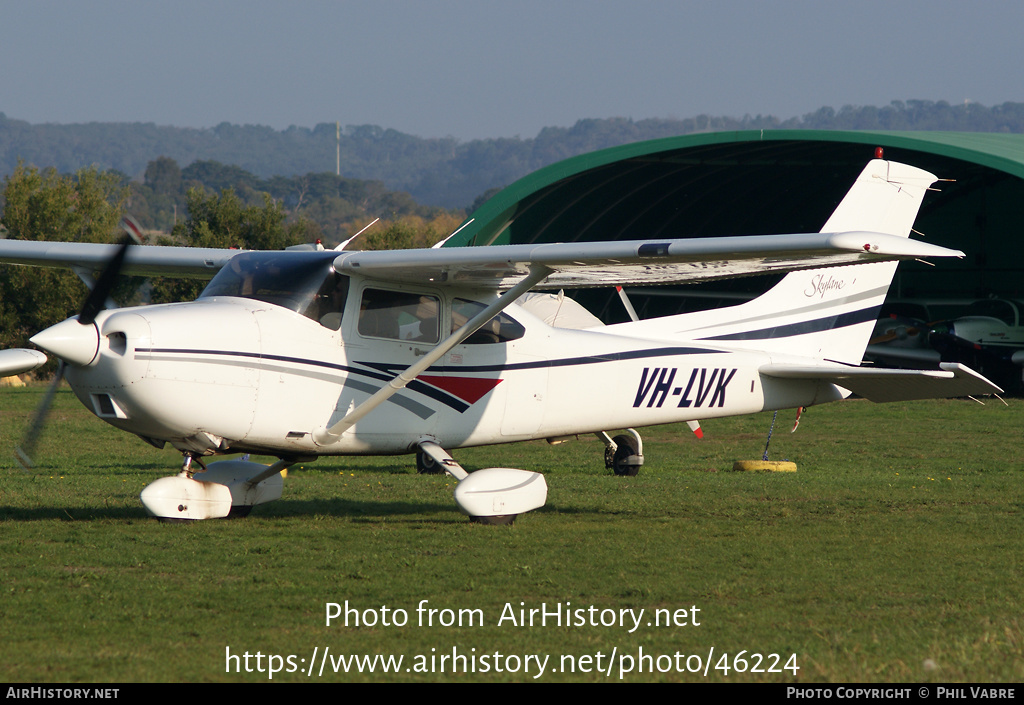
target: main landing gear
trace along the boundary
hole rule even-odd
[[[469,473],[443,448],[433,440],[425,439],[418,443],[417,468],[422,472],[430,472],[420,467],[436,467],[459,481],[453,493],[458,508],[474,522],[486,524],[511,524],[518,515],[543,506],[546,501],[547,487],[543,474],[511,468],[488,468]],[[429,458],[432,464],[421,462],[421,457]]]
[[[618,476],[636,476],[644,462],[642,439],[636,430],[629,428],[626,434],[622,434],[611,437],[605,432],[600,432],[595,435],[605,443],[604,459],[606,468],[613,470],[614,474]]]
[[[420,449],[416,454],[416,469],[419,474],[443,474],[445,470],[432,456]]]

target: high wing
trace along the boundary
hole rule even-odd
[[[443,283],[497,290],[508,289],[527,276],[532,267],[543,266],[553,271],[543,282],[543,288],[572,288],[638,284],[661,284],[703,281],[740,276],[888,260],[912,259],[936,256],[964,257],[962,252],[877,232],[853,232],[675,239],[671,240],[584,242],[342,253],[333,261],[336,270],[409,283],[437,285]]]
[[[137,246],[129,249],[121,272],[126,275],[153,276],[211,277],[233,257],[243,251],[237,249],[195,248],[168,246]],[[114,244],[79,243],[67,242],[10,240],[0,240],[0,262],[33,266],[66,268],[90,272],[102,270],[114,255],[119,246]]]
[[[659,284],[702,281],[756,274],[869,262],[943,256],[963,257],[962,252],[882,233],[857,231],[853,232],[651,240],[532,244],[479,247],[345,252],[334,259],[336,270],[416,284],[448,284],[487,289],[507,290],[527,276],[532,266],[543,266],[553,271],[544,282],[545,288],[571,288],[637,284]],[[144,276],[210,277],[242,250],[161,246],[137,246],[129,250],[122,273]],[[0,262],[88,271],[99,271],[115,252],[117,245],[37,241],[0,240]]]

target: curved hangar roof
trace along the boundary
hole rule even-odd
[[[948,181],[935,184],[939,191],[926,198],[915,227],[929,242],[965,251],[966,260],[936,263],[935,268],[916,263],[903,263],[890,295],[904,298],[971,299],[990,295],[1021,297],[1024,255],[1024,135],[987,133],[790,131],[779,130],[706,133],[631,144],[574,157],[536,171],[502,190],[475,212],[465,226],[446,245],[466,245],[817,232],[879,145],[887,158],[921,167]]]

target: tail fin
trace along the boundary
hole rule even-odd
[[[691,340],[718,341],[732,348],[745,348],[819,358],[851,364],[859,364],[898,263],[885,262],[791,272],[766,293],[746,303],[732,307],[659,319],[668,323],[672,336],[683,335]],[[927,189],[937,178],[932,174],[908,165],[876,159],[869,162],[820,232],[870,231],[908,237]]]

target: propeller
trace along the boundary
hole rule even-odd
[[[142,239],[140,226],[132,217],[125,215],[120,222],[120,227],[126,232],[114,254],[106,263],[103,270],[85,300],[76,319],[80,326],[91,326],[100,312],[106,307],[106,303],[118,279],[127,255],[128,248],[135,244],[141,244]],[[21,443],[15,450],[17,460],[25,470],[34,467],[33,456],[57,389],[63,379],[67,365],[64,359],[59,359],[57,370],[43,398]]]
[[[917,327],[909,326],[896,326],[898,327],[888,329],[882,334],[869,340],[869,344],[873,345],[882,344],[896,340],[904,340],[916,336],[920,333],[921,329]]]
[[[904,340],[918,336],[923,331],[929,330],[941,321],[928,322],[912,318],[902,318],[892,313],[890,317],[893,326],[880,332],[876,329],[877,334],[868,341],[870,345],[882,344],[896,340]]]
[[[64,361],[59,359],[57,370],[39,406],[36,411],[31,424],[20,445],[15,448],[16,457],[23,469],[27,470],[35,466],[31,456],[34,454],[37,442],[52,404],[55,393],[63,378],[65,365]]]

